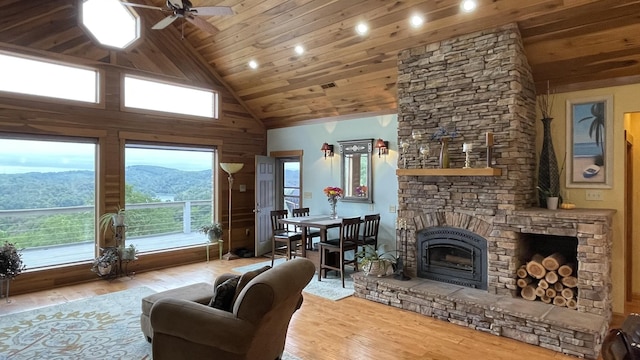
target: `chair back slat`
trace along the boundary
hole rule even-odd
[[[310,214],[310,208],[306,207],[304,208],[302,208],[292,209],[292,216],[294,217],[298,217],[309,216]]]
[[[351,241],[357,243],[359,236],[361,220],[358,216],[353,218],[345,218],[342,220],[340,241],[342,245],[346,241]]]
[[[374,245],[374,247],[377,247],[379,227],[381,218],[380,214],[372,214],[368,215],[365,215],[363,223],[363,233],[360,239],[360,245],[368,244],[369,245]]]
[[[271,225],[273,234],[277,234],[282,232],[284,231],[288,231],[288,226],[277,221],[280,219],[287,218],[288,216],[288,211],[286,210],[274,210],[270,212]]]

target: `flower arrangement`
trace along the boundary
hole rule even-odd
[[[323,191],[328,198],[329,203],[330,202],[334,202],[343,197],[343,190],[339,187],[335,187],[327,186]]]
[[[361,197],[362,197],[366,196],[368,191],[368,187],[365,185],[360,185],[355,188],[356,194]]]
[[[3,246],[0,247],[0,279],[12,279],[17,276],[27,268],[24,266],[21,257],[21,252],[16,247],[13,243],[5,242]]]
[[[459,134],[455,128],[454,126],[454,129],[450,131],[446,128],[442,126],[441,125],[431,137],[432,140],[436,140],[442,142],[443,139],[452,139],[458,136]]]

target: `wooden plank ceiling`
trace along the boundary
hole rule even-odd
[[[637,82],[640,71],[640,1],[612,0],[479,0],[479,7],[472,13],[460,12],[460,0],[340,0],[192,0],[193,6],[232,6],[235,15],[202,17],[219,30],[214,36],[188,23],[184,25],[184,40],[219,74],[221,78],[268,128],[288,127],[331,117],[347,118],[362,113],[394,113],[397,107],[396,88],[397,54],[404,49],[515,21],[519,25],[538,91],[546,91],[547,82],[558,91],[573,90]],[[145,31],[169,31],[179,38],[182,24],[179,20],[164,30],[149,29],[167,13],[151,9],[137,8]],[[29,16],[46,16],[48,12],[60,11],[60,1],[51,1],[51,5],[29,9]],[[1,0],[0,33],[6,17],[24,16],[10,11],[12,3],[28,1]],[[414,13],[423,14],[427,22],[419,29],[411,29],[407,19]],[[358,36],[353,29],[359,21],[367,21],[371,29],[367,36]],[[127,0],[135,3],[165,7],[166,0]],[[307,51],[302,55],[295,55],[295,45],[303,45]],[[81,51],[83,44],[55,44],[55,46],[69,46]],[[249,59],[257,61],[260,66],[255,70],[248,68]],[[33,42],[29,34],[14,34]],[[70,25],[68,32],[79,31]],[[51,27],[65,25],[52,23]]]

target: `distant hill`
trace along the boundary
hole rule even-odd
[[[0,210],[30,209],[90,205],[94,204],[95,186],[94,187],[95,173],[90,171],[67,171],[62,172],[7,174],[0,174]],[[157,199],[157,194],[173,194],[176,200],[211,199],[211,182],[212,174],[211,170],[197,171],[183,171],[175,169],[153,166],[140,165],[127,167],[125,171],[126,184],[132,186],[135,191],[140,192]]]

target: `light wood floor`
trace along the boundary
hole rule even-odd
[[[491,335],[417,314],[361,299],[351,297],[338,301],[332,301],[305,293],[304,305],[294,315],[288,333],[286,350],[304,360],[325,359],[374,359],[379,360],[418,359],[456,360],[465,359],[483,360],[540,359],[576,359],[552,351],[513,340]],[[137,274],[134,278],[123,277],[110,281],[98,280],[88,283],[21,295],[11,296],[11,304],[0,299],[0,314],[22,311],[141,286],[146,286],[156,291],[160,291],[198,282],[212,282],[216,276],[225,272],[231,272],[232,268],[262,261],[266,259],[240,259],[231,261],[218,260]]]

